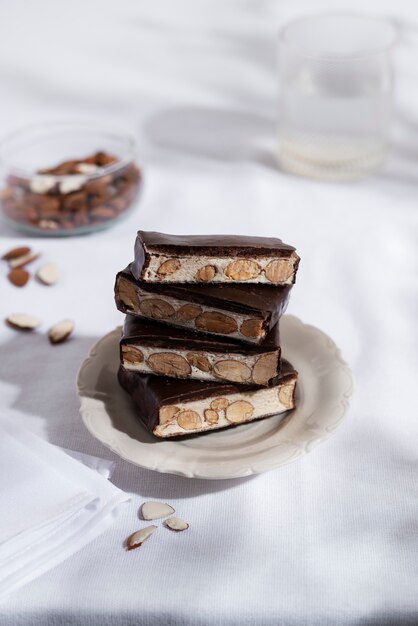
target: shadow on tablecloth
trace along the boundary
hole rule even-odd
[[[186,498],[198,496],[202,493],[212,493],[237,487],[243,482],[256,478],[251,477],[235,480],[216,480],[212,481],[186,478],[167,474],[162,474],[141,468],[122,460],[93,437],[86,429],[79,414],[79,400],[76,390],[76,377],[81,364],[89,353],[91,348],[97,341],[99,337],[85,337],[75,336],[62,345],[50,346],[45,334],[40,332],[17,332],[11,340],[0,346],[0,381],[4,384],[6,398],[4,404],[9,407],[10,416],[54,444],[70,449],[116,461],[116,468],[111,481],[124,491],[150,498]]]

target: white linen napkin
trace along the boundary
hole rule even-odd
[[[10,592],[20,587],[60,563],[103,532],[115,518],[119,507],[129,496],[114,486],[106,479],[110,474],[112,467],[105,461],[84,458],[82,462],[77,461],[73,456],[35,436],[7,419],[1,419],[0,424],[0,500],[2,504],[2,514],[0,518],[0,599]]]

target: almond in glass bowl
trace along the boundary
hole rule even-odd
[[[0,210],[4,221],[18,230],[28,234],[52,236],[64,236],[87,233],[109,227],[120,220],[135,204],[142,184],[142,174],[136,163],[136,144],[131,136],[86,123],[74,122],[70,123],[54,123],[30,127],[14,133],[0,143],[0,162],[2,173],[2,186],[0,192]]]

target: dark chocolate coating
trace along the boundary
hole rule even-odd
[[[226,382],[205,382],[197,380],[186,380],[157,376],[149,374],[143,374],[128,370],[120,366],[118,374],[119,383],[131,396],[140,419],[151,432],[159,424],[159,410],[162,405],[174,405],[189,401],[193,401],[213,397],[223,396],[230,394],[259,390],[257,385],[245,385]],[[298,374],[287,360],[283,360],[280,375],[270,381],[269,387],[285,383],[293,379]]]
[[[286,310],[290,296],[292,285],[274,286],[263,284],[236,284],[212,283],[202,284],[150,283],[135,279],[131,271],[131,265],[117,273],[115,287],[115,299],[117,308],[126,314],[126,308],[124,304],[118,297],[118,278],[122,277],[136,285],[151,295],[159,294],[176,298],[185,301],[234,312],[268,320],[268,327],[272,327]]]
[[[173,327],[130,315],[126,315],[121,341],[121,345],[126,344],[136,346],[150,346],[163,349],[194,350],[201,352],[209,351],[222,354],[227,353],[244,354],[249,355],[279,351],[280,355],[279,322],[274,326],[261,344],[240,344],[226,337],[216,337],[209,335],[200,335],[187,329]]]
[[[165,254],[171,256],[190,256],[199,255],[225,257],[255,257],[260,256],[276,258],[283,257],[289,257],[295,248],[284,243],[278,238],[229,235],[173,235],[150,231],[138,231],[135,246],[135,260],[132,266],[132,272],[136,279],[140,279],[142,271],[147,266],[147,255],[151,252]]]

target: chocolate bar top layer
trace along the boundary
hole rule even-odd
[[[293,247],[283,243],[280,239],[265,237],[250,237],[229,235],[187,236],[167,235],[161,233],[138,231],[135,246],[135,259],[131,270],[135,278],[154,283],[250,283],[275,285],[294,284],[300,258]]]
[[[140,255],[144,247],[149,251],[173,254],[178,253],[185,255],[206,254],[210,256],[242,256],[257,255],[277,257],[282,256],[288,256],[295,248],[284,243],[278,238],[245,236],[229,235],[173,235],[150,231],[138,231],[136,242],[135,253]]]
[[[273,352],[280,348],[279,326],[278,322],[272,329],[261,344],[240,344],[225,337],[219,338],[208,335],[200,335],[181,328],[158,324],[142,318],[126,315],[121,341],[121,345],[130,344],[128,345],[149,346],[163,348],[195,350],[201,351],[225,353],[253,354]]]
[[[135,279],[132,273],[130,265],[116,275],[115,296],[118,305],[118,296],[116,288],[118,275],[123,277],[151,294],[160,294],[188,301],[244,314],[248,313],[260,317],[272,316],[273,324],[285,312],[288,302],[292,285],[286,285],[273,287],[265,284],[226,284],[212,283],[200,284],[150,283]]]

